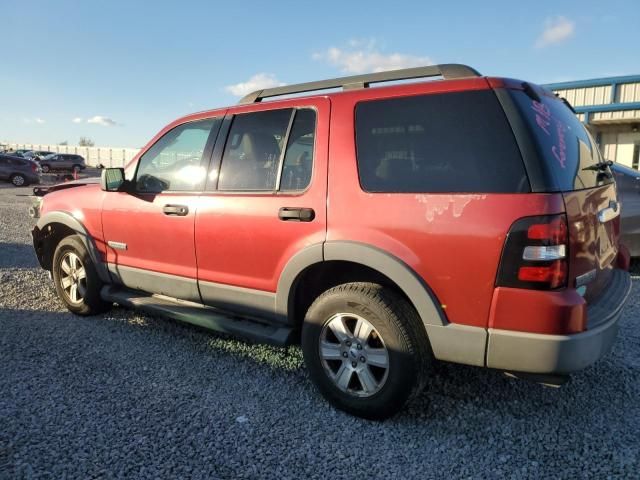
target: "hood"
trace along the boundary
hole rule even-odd
[[[40,186],[34,187],[33,192],[35,196],[42,197],[51,192],[65,189],[70,188],[93,184],[100,184],[100,177],[91,177],[89,178],[69,181],[54,185],[50,186]]]

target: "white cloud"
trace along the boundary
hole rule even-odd
[[[37,124],[44,124],[45,122],[45,120],[39,117],[34,117],[36,118],[24,118],[22,119],[23,123],[28,124],[36,123]]]
[[[76,117],[72,119],[72,122],[78,124],[83,122],[83,119],[80,117]]]
[[[545,28],[535,42],[535,48],[543,48],[555,44],[561,43],[574,35],[575,31],[575,22],[572,21],[563,16],[549,17],[545,21]]]
[[[97,124],[102,126],[106,126],[108,127],[117,125],[117,123],[112,119],[108,117],[97,115],[87,119],[87,123],[92,124]]]
[[[428,56],[421,56],[402,53],[383,53],[376,46],[375,40],[350,40],[346,48],[331,47],[324,51],[315,53],[311,56],[315,60],[323,61],[338,68],[344,73],[357,74],[399,69],[420,66],[430,65],[434,63]]]
[[[236,96],[243,96],[254,91],[269,88],[281,86],[286,84],[281,82],[272,74],[264,73],[257,73],[245,82],[242,82],[224,87],[226,91]]]

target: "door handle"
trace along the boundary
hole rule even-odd
[[[189,210],[188,206],[184,205],[165,205],[163,208],[163,214],[170,216],[185,216],[188,214]]]
[[[282,207],[279,211],[279,216],[280,220],[285,221],[290,221],[309,222],[313,221],[315,217],[315,213],[312,208],[292,207]]]

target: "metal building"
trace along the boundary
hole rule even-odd
[[[545,86],[570,102],[575,109],[579,118],[589,129],[600,147],[605,159],[615,161],[638,170],[640,162],[640,75],[633,75],[549,84]]]

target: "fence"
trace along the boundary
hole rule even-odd
[[[123,167],[138,153],[140,149],[126,148],[102,147],[92,147],[65,145],[27,144],[21,144],[10,143],[2,145],[6,148],[14,150],[23,149],[61,153],[77,154],[83,156],[88,166],[97,166],[99,163],[106,167]]]

